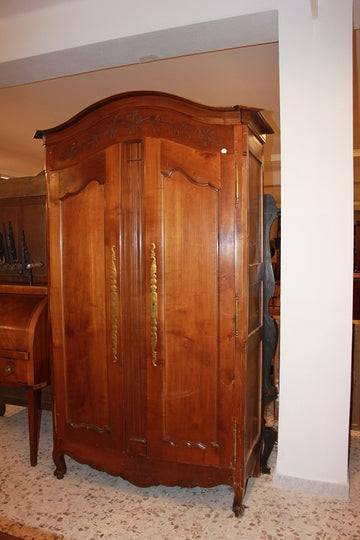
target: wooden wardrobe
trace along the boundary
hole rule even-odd
[[[259,474],[261,444],[261,368],[263,324],[262,159],[265,134],[273,132],[258,109],[242,107],[212,108],[167,94],[152,92],[132,92],[115,96],[93,105],[58,127],[37,132],[35,136],[43,139],[46,149],[49,267],[49,286],[53,347],[52,384],[53,392],[55,473],[60,479],[66,471],[64,454],[113,475],[119,475],[137,485],[212,486],[225,483],[234,487],[234,513],[242,513],[242,501],[248,476]]]

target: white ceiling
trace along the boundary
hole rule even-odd
[[[44,129],[58,125],[89,105],[103,98],[125,91],[142,89],[169,92],[211,105],[224,106],[240,104],[264,108],[268,120],[277,132],[279,124],[278,48],[276,43],[271,44],[190,56],[121,67],[0,89],[0,173],[7,175],[24,176],[36,174],[43,169],[43,150],[40,142],[33,139],[36,129]],[[273,152],[279,153],[278,146]]]
[[[207,104],[217,106],[226,106],[238,104],[263,108],[265,116],[276,133],[270,137],[266,150],[266,160],[279,160],[280,151],[279,122],[278,46],[273,32],[276,25],[273,12],[265,12],[252,19],[243,17],[243,46],[239,46],[239,21],[227,20],[223,23],[203,23],[201,35],[209,40],[196,43],[199,28],[185,27],[181,37],[172,31],[171,51],[166,31],[150,33],[144,36],[142,42],[115,40],[95,46],[81,47],[55,55],[42,55],[24,60],[0,63],[0,175],[11,176],[28,176],[38,174],[43,168],[44,152],[40,141],[32,139],[36,130],[50,128],[63,122],[89,105],[108,96],[130,90],[158,90],[172,93]],[[12,17],[53,5],[80,1],[77,0],[0,0],[0,17]],[[359,87],[356,75],[354,116],[355,136],[355,148],[360,148],[359,95]],[[64,73],[78,73],[80,64],[89,72],[64,76],[58,76]],[[224,34],[225,22],[227,39],[220,41],[216,37]],[[227,48],[211,52],[200,51],[217,49],[216,45]],[[191,50],[198,50],[199,54],[187,54]],[[193,48],[186,49],[186,43],[191,43]],[[123,67],[112,67],[118,62]],[[175,58],[161,59],[171,55]],[[356,31],[356,45],[359,39]]]
[[[42,54],[35,54],[30,46],[21,52],[17,47],[24,47],[24,43],[12,40],[14,33],[31,20],[40,27],[32,29],[41,32],[41,25],[52,8],[61,8],[60,17],[68,8],[85,7],[86,0],[0,0],[0,29],[9,36],[6,47],[12,43],[17,54],[4,50],[0,51],[0,176],[26,176],[38,174],[44,167],[44,154],[41,141],[32,139],[35,131],[60,124],[89,105],[108,96],[130,90],[155,90],[172,93],[203,103],[216,106],[245,105],[263,108],[267,118],[276,132],[273,142],[268,145],[268,153],[279,155],[279,111],[277,13],[273,11],[201,23],[100,42],[89,42],[85,45],[53,50]]]

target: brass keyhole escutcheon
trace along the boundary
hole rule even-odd
[[[4,370],[6,374],[11,374],[12,370],[11,366],[10,365],[6,365]]]

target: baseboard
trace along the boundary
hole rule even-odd
[[[288,476],[286,475],[278,474],[274,470],[273,477],[273,485],[283,489],[288,489],[312,493],[338,499],[349,499],[349,481],[345,484],[331,483]]]

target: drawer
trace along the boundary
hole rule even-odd
[[[17,354],[23,358],[5,357],[0,355],[0,383],[4,384],[11,383],[29,383],[28,378],[29,360],[27,360],[28,354],[26,353]]]

